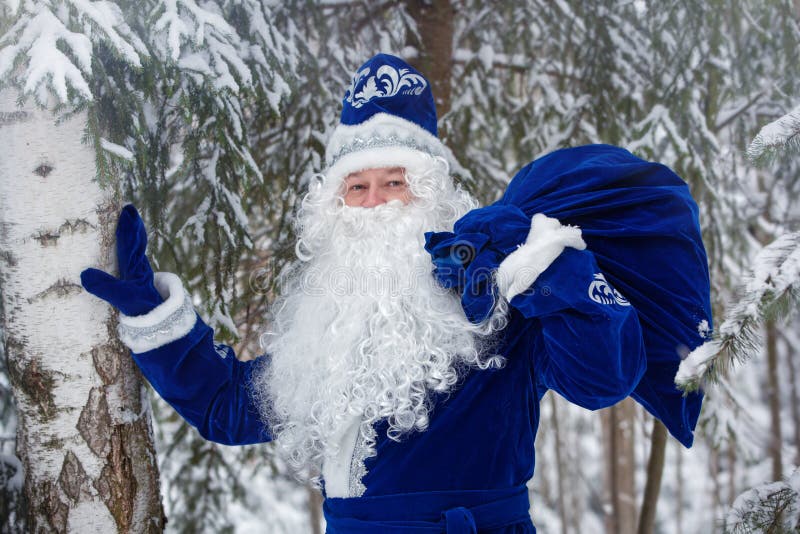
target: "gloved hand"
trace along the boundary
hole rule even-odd
[[[136,316],[148,313],[164,301],[154,286],[154,274],[145,253],[147,242],[147,235],[142,219],[134,206],[130,204],[124,207],[120,214],[116,230],[116,243],[119,273],[119,278],[94,268],[88,268],[81,273],[81,283],[87,291],[111,304],[127,316]]]
[[[493,204],[489,206],[472,210],[455,223],[453,232],[429,232],[425,234],[426,243],[425,249],[431,254],[434,266],[433,275],[444,288],[455,288],[461,295],[461,304],[468,319],[475,324],[488,318],[495,307],[498,296],[493,273],[507,256],[513,252],[529,233],[531,221],[522,211],[514,206]]]
[[[587,247],[582,237],[580,228],[574,226],[562,225],[557,219],[538,213],[532,217],[531,228],[526,241],[508,255],[498,267],[496,280],[500,294],[510,301],[513,297],[526,291],[535,281],[562,253],[567,246],[581,251]]]

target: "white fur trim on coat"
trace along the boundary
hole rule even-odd
[[[118,332],[121,341],[135,353],[143,353],[160,347],[181,338],[190,332],[196,321],[196,315],[189,296],[184,289],[179,277],[172,273],[158,272],[154,274],[154,286],[165,301],[161,304],[146,314],[135,316],[127,316],[120,313]]]
[[[496,280],[499,292],[509,301],[514,297],[526,291],[563,251],[565,247],[570,247],[580,250],[586,249],[586,245],[581,236],[580,227],[562,225],[558,220],[539,213],[532,218],[531,227],[525,243],[521,244],[518,248],[504,259],[499,266],[496,275]]]

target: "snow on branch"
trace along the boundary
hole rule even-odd
[[[1,8],[3,3],[9,11],[11,16],[14,16],[19,8],[20,0],[3,0],[0,4]]]
[[[201,84],[204,77],[208,77],[215,91],[228,89],[234,94],[239,93],[240,85],[250,86],[252,82],[252,73],[244,61],[246,45],[236,31],[221,14],[213,11],[213,4],[206,4],[202,7],[192,0],[164,0],[160,2],[159,13],[153,27],[154,31],[151,37],[153,45],[163,60],[170,60],[177,63],[181,69],[198,74]]]
[[[32,93],[40,105],[46,105],[50,94],[54,95],[60,103],[68,103],[70,88],[80,100],[93,100],[88,81],[92,74],[93,42],[104,42],[127,63],[135,67],[141,67],[141,59],[148,56],[147,50],[143,43],[130,29],[117,5],[107,1],[69,0],[59,9],[52,9],[49,1],[29,1],[15,7],[16,21],[0,39],[0,79],[21,86],[25,93]],[[75,32],[70,28],[81,28]]]
[[[757,253],[752,271],[748,277],[742,297],[730,311],[713,339],[696,348],[682,362],[674,380],[679,387],[687,391],[696,390],[703,381],[715,381],[720,373],[735,363],[742,363],[758,353],[760,347],[759,327],[765,318],[786,314],[788,304],[797,302],[800,297],[800,231],[783,235]]]
[[[800,468],[797,468],[791,476],[784,481],[778,481],[760,485],[743,492],[736,499],[725,517],[725,533],[738,534],[762,532],[797,532],[800,527]]]
[[[123,146],[113,143],[104,138],[101,138],[100,141],[102,148],[106,151],[126,161],[133,161],[135,155],[129,150]]]
[[[87,32],[94,42],[103,41],[129,65],[139,68],[143,65],[141,60],[148,57],[149,53],[143,41],[134,33],[125,21],[125,16],[119,6],[109,1],[71,0],[69,2],[75,13],[75,22]]]
[[[60,102],[64,103],[68,102],[68,87],[70,87],[85,99],[92,100],[92,94],[84,75],[91,75],[92,43],[86,35],[70,31],[46,6],[37,5],[28,16],[23,12],[18,21],[0,40],[0,79],[13,79],[22,85],[25,93],[35,93],[36,101],[44,105],[48,99],[48,87],[56,95]],[[23,56],[24,74],[19,80],[12,72],[20,56]],[[71,51],[74,61],[57,47],[58,42],[64,43]]]
[[[503,67],[522,70],[530,68],[530,61],[524,54],[515,54],[511,55],[495,52],[489,44],[483,44],[477,53],[467,49],[458,49],[453,52],[454,60],[458,62],[468,63],[477,59],[484,67],[488,71],[495,67]]]
[[[235,36],[236,32],[221,15],[207,10],[199,6],[192,0],[167,0],[160,2],[162,11],[153,28],[158,32],[167,31],[166,53],[175,61],[179,59],[183,43],[190,43],[197,47],[203,47],[207,31],[217,32],[222,38]]]
[[[748,158],[755,163],[760,163],[768,160],[773,157],[781,150],[791,147],[800,149],[800,106],[797,106],[790,112],[773,122],[768,124],[761,129],[749,146],[746,153]]]

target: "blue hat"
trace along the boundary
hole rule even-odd
[[[347,174],[370,168],[403,166],[411,172],[422,171],[430,166],[431,157],[443,157],[448,160],[454,159],[437,137],[437,115],[430,84],[423,75],[400,58],[385,54],[378,54],[369,60],[356,71],[351,85],[345,92],[340,123],[335,129],[326,147],[326,174],[329,183],[338,184]]]

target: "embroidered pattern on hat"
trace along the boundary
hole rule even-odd
[[[360,91],[356,92],[357,88],[361,82],[371,72],[369,67],[363,69],[354,76],[352,85],[346,94],[346,99],[354,108],[358,109],[374,98],[392,97],[398,94],[416,96],[420,95],[427,86],[427,82],[423,76],[412,72],[406,68],[396,69],[389,65],[383,65],[377,71],[375,75],[368,77],[361,87]]]

